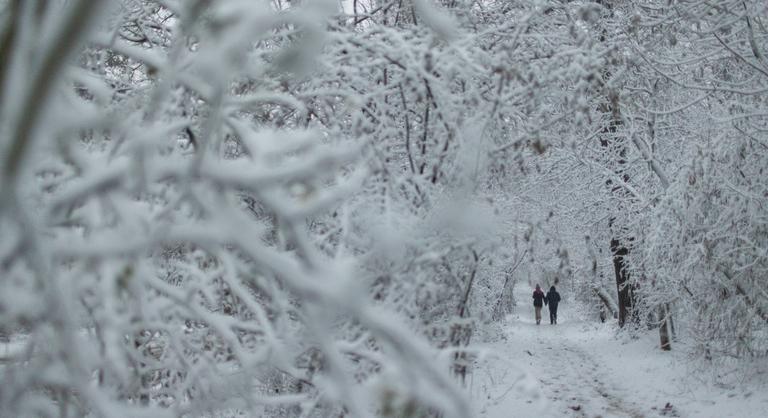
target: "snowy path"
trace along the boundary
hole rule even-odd
[[[520,314],[509,317],[509,325],[506,330],[507,350],[513,369],[511,377],[514,389],[506,388],[507,396],[496,395],[496,400],[487,405],[481,416],[492,418],[524,416],[625,417],[635,418],[644,416],[638,407],[626,398],[625,391],[618,389],[594,357],[588,351],[584,339],[592,330],[584,329],[585,323],[568,318],[569,310],[563,305],[559,311],[560,324],[550,325],[547,320],[536,326],[531,308],[530,318]],[[543,314],[548,314],[545,307]]]
[[[575,338],[566,338],[579,334],[578,323],[563,321],[557,328],[539,332],[536,336],[530,356],[534,357],[528,362],[541,385],[547,403],[551,405],[545,409],[553,409],[559,416],[562,412],[573,411],[575,416],[589,417],[594,416],[639,417],[643,416],[638,407],[626,398],[625,391],[615,389],[604,369],[598,363]]]
[[[653,332],[638,340],[616,339],[614,325],[581,320],[566,302],[559,309],[559,324],[549,325],[548,312],[544,307],[542,325],[535,325],[532,307],[522,306],[504,322],[502,341],[487,348],[488,352],[469,384],[478,409],[478,416],[485,418],[545,417],[630,417],[768,417],[768,397],[763,390],[726,389],[708,386],[692,377],[691,365],[686,363],[681,353],[666,353],[656,349]],[[525,304],[527,295],[518,294],[520,305]]]

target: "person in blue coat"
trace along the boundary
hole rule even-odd
[[[557,308],[561,298],[558,292],[556,291],[555,286],[551,286],[544,299],[544,304],[548,306],[550,315],[550,324],[557,324]]]

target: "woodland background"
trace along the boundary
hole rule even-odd
[[[768,5],[762,0],[533,1],[529,0],[353,0],[349,1],[173,0],[0,0],[0,332],[15,348],[1,357],[0,410],[9,416],[233,416],[238,413],[275,417],[470,417],[473,413],[462,383],[472,372],[475,345],[498,337],[501,322],[515,304],[512,288],[529,284],[556,285],[568,302],[585,305],[595,321],[614,321],[620,332],[659,329],[659,349],[675,349],[678,337],[702,365],[733,365],[768,357],[768,86]]]

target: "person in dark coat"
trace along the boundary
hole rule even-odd
[[[548,305],[550,316],[550,324],[557,324],[557,308],[561,298],[559,294],[553,285],[550,289],[544,299],[544,304]]]
[[[535,289],[533,293],[533,302],[535,310],[535,314],[536,324],[539,325],[541,320],[541,311],[543,303],[545,296],[539,285],[540,284],[536,284]]]

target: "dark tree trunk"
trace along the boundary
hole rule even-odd
[[[660,343],[661,349],[667,351],[671,350],[670,334],[668,326],[669,326],[668,318],[669,316],[669,312],[666,307],[666,304],[662,304],[659,308],[660,321],[659,328]]]
[[[470,360],[467,352],[459,349],[458,347],[465,347],[469,345],[473,330],[471,323],[460,321],[452,326],[450,338],[452,346],[457,347],[457,350],[454,356],[454,372],[461,380],[462,384],[466,384],[466,378],[468,371],[468,366]],[[464,293],[457,310],[458,317],[462,319],[469,317],[469,299],[471,292],[477,273],[479,261],[479,254],[474,250],[472,250],[474,264],[470,273]]]
[[[666,303],[665,308],[665,309],[667,313],[667,322],[671,336],[672,341],[676,341],[676,333],[674,321],[671,312],[670,305]]]
[[[634,301],[634,297],[629,273],[626,267],[626,258],[629,253],[628,248],[622,244],[617,238],[611,239],[611,247],[617,287],[619,311],[619,326],[623,327],[627,321],[635,317],[633,310]]]

